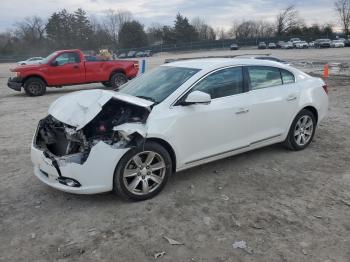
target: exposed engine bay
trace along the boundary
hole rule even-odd
[[[137,128],[133,131],[133,125],[143,128],[150,111],[146,108],[115,99],[110,99],[102,108],[95,118],[82,128],[78,130],[74,127],[61,122],[50,115],[40,121],[34,141],[34,145],[44,151],[44,154],[54,162],[57,163],[54,159],[56,157],[63,161],[83,164],[88,157],[92,147],[101,141],[116,148],[124,148],[136,146],[144,141],[144,135],[137,131]],[[128,123],[128,131],[117,129]]]

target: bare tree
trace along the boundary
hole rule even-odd
[[[214,29],[212,27],[205,23],[205,21],[199,17],[196,17],[192,19],[191,24],[195,29],[197,33],[200,40],[215,40],[216,36]]]
[[[298,13],[294,5],[290,5],[285,9],[281,10],[279,14],[277,15],[276,24],[276,31],[277,35],[281,35],[286,33],[290,30],[294,28],[299,26],[301,23]]]
[[[121,28],[124,23],[129,22],[132,20],[132,16],[131,12],[127,11],[117,11],[110,9],[109,8],[106,12],[106,16],[105,18],[104,25],[110,36],[113,41],[116,42],[118,41],[118,35]]]
[[[220,28],[216,28],[215,32],[216,36],[216,39],[219,40],[223,40],[229,38],[228,34],[225,30],[225,29],[221,27],[222,28],[218,27]]]
[[[153,23],[152,25],[147,28],[147,34],[149,43],[152,44],[156,43],[157,44],[162,43],[163,37],[163,25],[162,25],[158,23]]]
[[[45,24],[41,18],[36,16],[32,16],[34,17],[26,17],[23,22],[19,22],[15,24],[16,28],[15,33],[17,37],[26,41],[32,44],[36,44],[39,42],[43,40],[45,31]]]
[[[350,31],[350,0],[336,0],[334,4],[335,5],[335,9],[337,12],[339,16],[340,21],[344,31],[344,33],[348,35]]]

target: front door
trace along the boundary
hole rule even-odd
[[[49,85],[64,85],[84,83],[85,81],[85,73],[84,64],[81,60],[79,54],[75,52],[66,52],[60,54],[53,60],[49,66],[48,71],[48,76],[47,80]]]
[[[185,99],[186,95],[171,109],[174,120],[169,128],[171,131],[171,139],[176,141],[177,148],[177,155],[179,162],[183,165],[190,165],[193,163],[246,147],[250,144],[247,136],[246,138],[246,130],[250,123],[248,111],[249,94],[245,92],[242,69],[242,67],[232,67],[218,70],[212,73],[196,84],[187,94],[196,90],[208,93],[212,99],[210,104],[178,105]]]

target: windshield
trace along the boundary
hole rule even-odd
[[[165,66],[161,66],[152,70],[138,77],[122,86],[120,92],[149,100],[158,103],[162,102],[166,98],[185,82],[195,74],[199,71],[199,69]]]
[[[57,52],[55,52],[51,54],[39,62],[41,64],[47,64],[51,59],[57,55]]]

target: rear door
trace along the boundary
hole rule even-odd
[[[81,60],[79,53],[75,52],[64,52],[59,55],[53,60],[49,66],[47,76],[47,80],[50,85],[60,85],[77,84],[85,82],[85,71],[84,64]]]
[[[296,112],[300,94],[300,90],[298,86],[295,82],[295,78],[293,74],[286,70],[274,67],[260,66],[248,66],[245,68],[249,80],[250,100],[249,114],[252,122],[252,128],[248,130],[250,137],[250,142],[252,144],[280,138],[289,130],[289,126]]]

